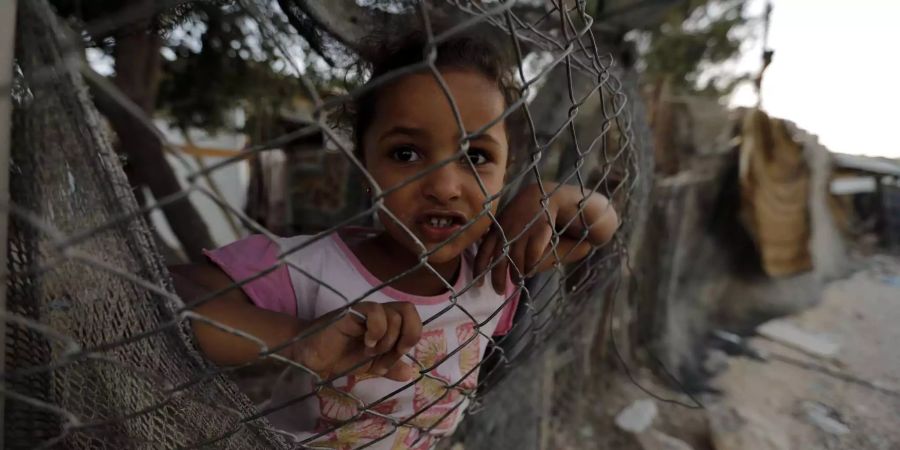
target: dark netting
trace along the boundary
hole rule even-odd
[[[251,231],[276,240],[276,236],[201,181],[204,176],[269,150],[304,141],[302,152],[323,151],[349,165],[336,175],[368,179],[374,191],[370,200],[349,214],[335,217],[310,239],[280,252],[277,264],[232,285],[233,290],[284,265],[303,272],[289,256],[327,238],[346,225],[364,223],[377,212],[396,221],[393,212],[384,207],[384,198],[402,185],[382,191],[353,151],[351,140],[332,120],[347,103],[369,89],[416,69],[434,74],[458,118],[457,106],[432,59],[387,74],[373,84],[322,98],[314,80],[295,72],[315,111],[301,126],[246,148],[241,154],[190,174],[186,189],[140,208],[83,81],[121,105],[121,112],[139,118],[149,136],[162,137],[149,117],[84,63],[80,41],[42,0],[20,1],[15,60],[26,95],[15,97],[11,163],[11,195],[5,323],[4,434],[5,448],[360,448],[397,441],[408,448],[430,448],[436,441],[432,432],[461,409],[478,407],[484,394],[546,345],[599,326],[607,304],[619,291],[625,244],[630,233],[645,163],[634,147],[626,89],[612,71],[614,61],[594,36],[584,2],[529,3],[523,13],[515,2],[389,3],[378,13],[396,23],[431,28],[432,17],[455,25],[427,38],[432,45],[473,27],[484,27],[514,51],[521,97],[503,115],[522,114],[527,136],[500,192],[493,196],[481,187],[488,200],[507,199],[524,184],[539,183],[545,199],[555,192],[542,186],[550,179],[610,198],[624,224],[610,243],[593,249],[585,259],[529,278],[511,263],[520,298],[510,333],[498,338],[480,328],[502,311],[473,312],[455,298],[473,287],[442,280],[451,294],[445,309],[422,320],[426,328],[446,314],[464,314],[472,324],[455,348],[441,348],[425,360],[406,355],[417,363],[419,375],[401,389],[425,386],[434,394],[409,417],[395,417],[383,411],[391,396],[365,402],[337,383],[346,373],[323,377],[250,336],[192,311],[216,294],[182,299],[173,293],[171,279],[145,220],[149,213],[189,197],[209,197]],[[270,426],[269,415],[317,395],[333,395],[351,411],[344,419],[319,427],[313,435],[297,440]],[[259,361],[239,367],[219,368],[204,360],[194,345],[190,324],[194,319],[260,344]],[[262,404],[252,402],[232,381],[264,361],[266,370],[313,377],[315,385],[309,393]],[[328,19],[330,2],[297,1],[288,15],[319,34],[323,48],[338,48],[342,58],[366,58],[365,48],[346,45],[367,27],[319,31],[316,27]],[[284,29],[273,22],[266,3],[247,0],[232,5],[245,10],[265,37],[288,52]],[[462,379],[451,380],[435,370],[448,358],[467,352],[472,342],[488,346],[483,359],[476,360]],[[470,140],[481,131],[466,131],[459,120],[460,152],[423,172],[422,177],[464,156]],[[158,2],[154,11],[125,11],[113,28],[184,2]],[[348,298],[334,320],[357,313],[352,307],[395,280],[387,280],[359,298]],[[304,272],[325,290],[342,290]],[[425,252],[412,270],[430,266]],[[317,329],[296,336],[291,343],[310,338]],[[500,226],[487,205],[481,213]],[[373,425],[363,430],[348,425],[367,421]],[[504,245],[512,245],[519,236],[504,235]]]

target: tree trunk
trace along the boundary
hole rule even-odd
[[[96,100],[98,107],[110,121],[118,137],[118,150],[128,157],[128,172],[130,184],[137,190],[146,185],[157,200],[179,193],[182,188],[174,172],[164,157],[161,143],[155,134],[112,99],[99,93]],[[117,34],[114,52],[116,72],[113,81],[122,92],[146,113],[147,117],[152,117],[155,105],[161,69],[161,37],[150,29],[149,23],[143,23]],[[189,259],[193,261],[203,260],[202,249],[215,247],[206,224],[189,199],[183,198],[162,208],[163,213]]]

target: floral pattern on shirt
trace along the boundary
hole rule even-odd
[[[476,368],[480,362],[481,357],[480,352],[480,336],[478,336],[473,323],[469,322],[458,325],[456,328],[457,341],[461,348],[459,354],[459,365],[460,375],[466,377],[460,382],[459,387],[470,392],[477,387],[478,370]]]
[[[415,412],[437,405],[452,403],[455,398],[455,391],[448,388],[451,378],[440,373],[436,365],[442,362],[447,357],[447,343],[444,328],[424,332],[414,351],[414,358],[426,369],[431,369],[415,384],[413,405]]]
[[[369,375],[350,375],[336,381],[332,386],[323,387],[317,394],[320,410],[324,419],[334,422],[339,422],[347,420],[357,415],[363,406],[361,401],[352,396],[352,391],[358,383],[364,380],[377,377]],[[390,415],[396,411],[398,400],[392,399],[382,401],[375,405],[368,406],[368,409],[383,415]],[[343,384],[337,383],[343,380]]]
[[[450,430],[453,426],[460,413],[460,408],[454,408],[455,405],[447,406],[433,406],[425,410],[413,418],[409,420],[409,424],[420,429],[433,433],[442,433]]]
[[[431,449],[436,440],[436,438],[427,434],[424,434],[416,429],[408,427],[400,427],[397,431],[395,440],[391,450],[427,450]]]
[[[306,445],[315,448],[325,448],[339,450],[352,450],[374,440],[385,437],[393,432],[393,426],[387,421],[381,418],[376,417],[361,420],[347,424]],[[328,425],[320,422],[319,427],[328,427]]]

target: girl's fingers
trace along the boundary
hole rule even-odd
[[[387,331],[387,320],[383,306],[379,304],[366,302],[367,303],[361,303],[356,307],[358,311],[366,315],[366,331],[364,337],[364,343],[366,348],[374,348],[380,339],[382,339]]]
[[[515,280],[521,279],[526,274],[525,259],[526,251],[530,241],[532,238],[530,233],[527,233],[520,237],[512,246],[510,250],[510,275]]]
[[[392,305],[402,318],[400,335],[398,339],[395,351],[401,356],[406,354],[416,346],[421,338],[422,330],[422,321],[414,305],[407,303],[394,303]]]
[[[335,311],[319,318],[314,321],[310,327],[316,330],[310,335],[294,344],[293,359],[310,369],[318,373],[333,372],[333,367],[338,361],[346,358],[347,353],[355,347],[357,340],[367,332],[366,322],[348,311]],[[357,312],[364,315],[369,314],[370,310],[366,303],[361,303],[352,307]]]
[[[544,254],[549,248],[552,238],[552,228],[547,225],[538,225],[534,235],[528,244],[525,254],[525,274],[530,276],[541,261]]]
[[[398,302],[387,304],[386,309],[395,315],[397,321],[395,326],[397,332],[396,345],[380,356],[374,363],[374,372],[382,376],[400,381],[405,381],[413,377],[415,373],[413,369],[399,360],[417,344],[421,336],[422,324],[415,306],[409,303]]]
[[[475,260],[473,268],[473,276],[477,278],[480,275],[484,275],[477,279],[476,286],[482,286],[486,278],[490,277],[485,273],[490,264],[493,259],[497,242],[498,235],[495,231],[491,231],[487,235],[479,247]]]
[[[400,334],[402,323],[402,318],[399,313],[390,308],[384,308],[385,315],[386,317],[387,329],[383,337],[378,342],[374,348],[367,348],[367,352],[371,355],[387,353],[394,348]]]
[[[332,363],[330,370],[323,371],[322,375],[329,377],[334,375],[345,376],[343,375],[364,373],[370,371],[371,363],[363,364],[368,358],[361,347],[349,348],[333,365]]]
[[[509,256],[504,254],[502,243],[498,241],[495,252],[495,261],[499,261],[492,270],[491,275],[492,283],[494,290],[499,294],[504,294],[509,264]]]
[[[357,338],[364,335],[367,330],[366,319],[361,319],[358,315],[351,313],[354,311],[364,316],[368,315],[368,303],[363,302],[353,306],[350,311],[346,311],[341,314],[337,312],[317,319],[330,322],[326,325],[330,330],[334,324],[338,333],[343,337]],[[312,335],[316,337],[321,336],[325,339],[333,339],[330,333],[318,332]]]

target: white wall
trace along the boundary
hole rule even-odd
[[[240,211],[244,208],[249,177],[249,167],[246,161],[242,160],[220,168],[211,173],[211,178],[221,192],[223,199],[230,207]],[[189,198],[206,222],[214,242],[220,246],[233,241],[240,237],[229,224],[221,207],[201,191],[191,193]],[[239,134],[220,134],[211,136],[198,130],[189,130],[193,145],[200,147],[239,151],[246,145],[246,136]],[[187,177],[200,169],[194,156],[182,153],[179,157],[167,152],[166,158],[184,188],[188,187]],[[181,248],[161,210],[156,210],[151,213],[152,225],[157,228],[162,239],[173,248]],[[185,145],[185,140],[180,131],[170,129],[164,121],[157,120],[156,124],[173,146]],[[203,157],[202,162],[207,168],[225,159],[218,157]],[[212,191],[206,180],[200,177],[196,183],[207,190]],[[153,201],[151,193],[145,192],[149,201]],[[232,214],[236,224],[240,228],[240,221]],[[240,233],[246,233],[241,228]]]

